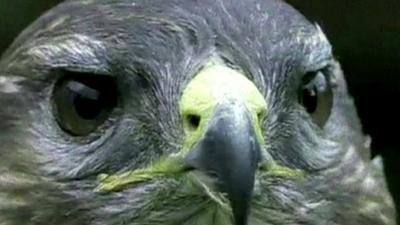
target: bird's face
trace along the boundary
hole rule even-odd
[[[330,45],[319,27],[310,23],[285,3],[273,0],[239,2],[226,0],[214,1],[103,0],[99,1],[70,1],[62,4],[43,16],[20,36],[3,56],[0,67],[0,224],[159,224],[214,225],[298,224],[394,224],[393,202],[386,190],[381,170],[370,161],[367,140],[363,135],[352,102],[347,93],[344,79],[338,64],[333,59]]]

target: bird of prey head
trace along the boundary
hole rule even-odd
[[[319,27],[307,20],[286,3],[276,0],[81,0],[64,2],[44,15],[20,35],[0,59],[0,225],[154,225],[198,225],[361,224],[365,225],[394,224],[394,206],[387,189],[379,160],[370,160],[369,140],[363,133],[352,101],[347,92],[343,74],[332,54],[331,46]]]

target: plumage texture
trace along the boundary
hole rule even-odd
[[[84,225],[89,224],[193,224],[233,224],[228,212],[212,200],[203,188],[187,186],[185,176],[151,180],[117,193],[98,193],[93,190],[98,186],[97,175],[102,173],[117,174],[145,167],[161,158],[179,152],[183,146],[184,134],[179,107],[180,97],[185,87],[201,68],[213,58],[219,58],[228,66],[242,72],[254,83],[265,98],[268,106],[268,115],[263,124],[263,134],[267,142],[264,150],[279,164],[305,173],[302,179],[290,179],[257,173],[249,224],[394,224],[394,206],[386,187],[382,169],[370,160],[368,140],[363,134],[353,103],[347,92],[345,81],[339,65],[333,58],[330,45],[319,27],[311,23],[287,4],[277,0],[245,1],[223,0],[165,0],[87,0],[82,1],[68,1],[51,10],[28,28],[3,55],[0,66],[0,224],[11,225],[32,224]],[[114,76],[117,82],[119,101],[109,120],[87,137],[72,137],[61,129],[56,122],[51,97],[55,83],[62,76],[61,69]],[[323,129],[317,126],[298,102],[297,93],[303,73],[326,67],[333,87],[333,104],[330,116]]]

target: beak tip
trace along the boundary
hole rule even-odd
[[[231,184],[225,187],[225,191],[228,195],[228,199],[229,199],[232,210],[233,215],[236,225],[246,225],[250,211],[251,199],[252,197],[255,178],[254,174],[247,174],[247,176],[241,176],[239,171],[237,171],[242,179],[240,180],[234,179],[230,181],[226,181],[225,184]]]

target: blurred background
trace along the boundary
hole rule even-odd
[[[400,108],[400,49],[400,0],[306,0],[288,0],[292,5],[306,15],[310,20],[318,23],[326,33],[334,48],[335,55],[340,61],[346,74],[351,94],[354,98],[366,133],[372,136],[374,155],[382,155],[384,158],[386,174],[388,178],[390,188],[396,201],[400,207],[400,181],[397,177],[400,171]],[[57,4],[60,0],[0,0],[0,55],[19,32],[46,10]]]

